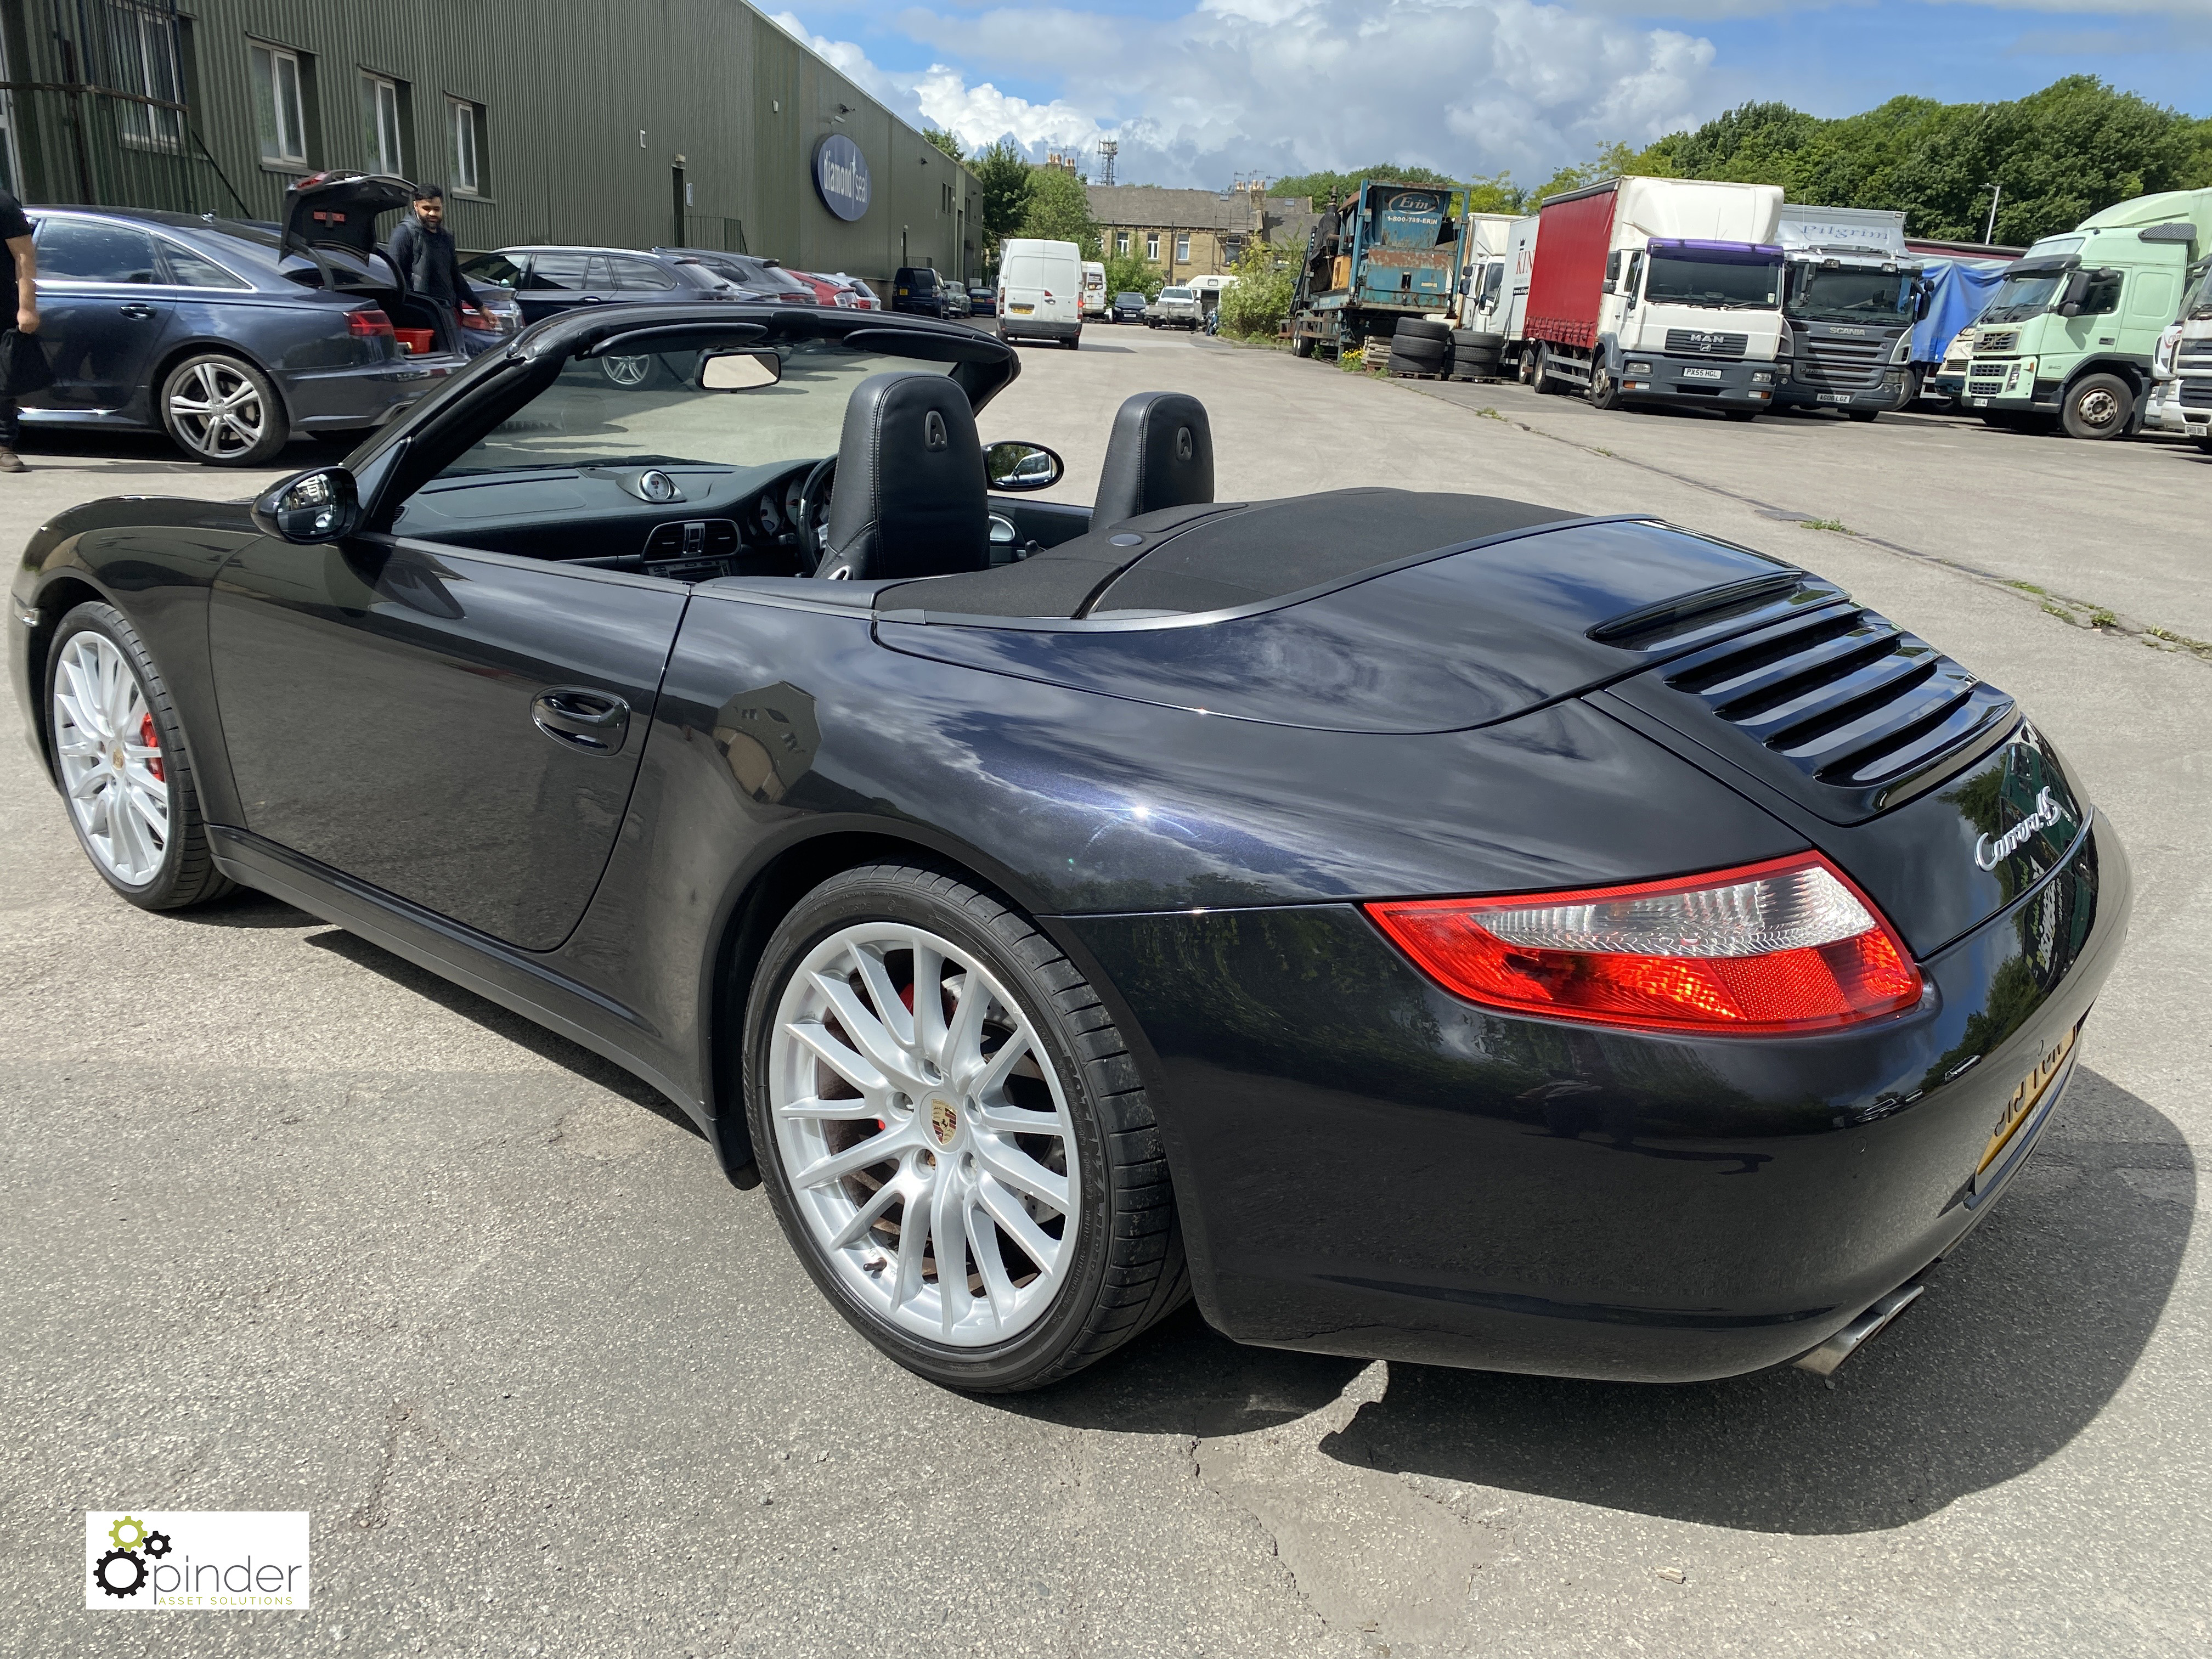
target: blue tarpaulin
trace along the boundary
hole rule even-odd
[[[1916,362],[1939,363],[1954,335],[1978,319],[2002,277],[2006,262],[1930,258],[1923,266],[1923,277],[1933,289],[1926,317],[1914,325],[1911,358]]]

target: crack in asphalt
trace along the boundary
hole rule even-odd
[[[1515,417],[1473,410],[1526,432],[1749,507],[1769,518],[1808,526],[1938,568],[1990,587],[2010,597],[2037,604],[2045,613],[2074,626],[2103,633],[2212,665],[2212,644],[2129,617],[2106,606],[2005,576],[1970,562],[1857,532],[1828,528],[1828,521],[1652,463],[1622,455]],[[1423,396],[1465,410],[1471,406],[1430,383],[1406,380],[1394,383]]]

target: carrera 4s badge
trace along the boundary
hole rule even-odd
[[[2033,810],[2009,830],[1994,838],[1984,832],[1977,842],[1974,856],[1978,866],[1985,871],[1992,871],[2037,833],[2058,823],[2064,812],[2047,786],[2039,791]]]

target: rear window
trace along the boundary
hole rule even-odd
[[[1188,300],[1193,298],[1193,290],[1188,288],[1164,288],[1161,293],[1161,299],[1176,300]]]

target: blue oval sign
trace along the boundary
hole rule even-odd
[[[812,172],[816,189],[824,205],[839,218],[850,222],[858,220],[866,213],[870,199],[870,173],[861,149],[853,140],[841,134],[832,134],[822,139],[814,154]]]

